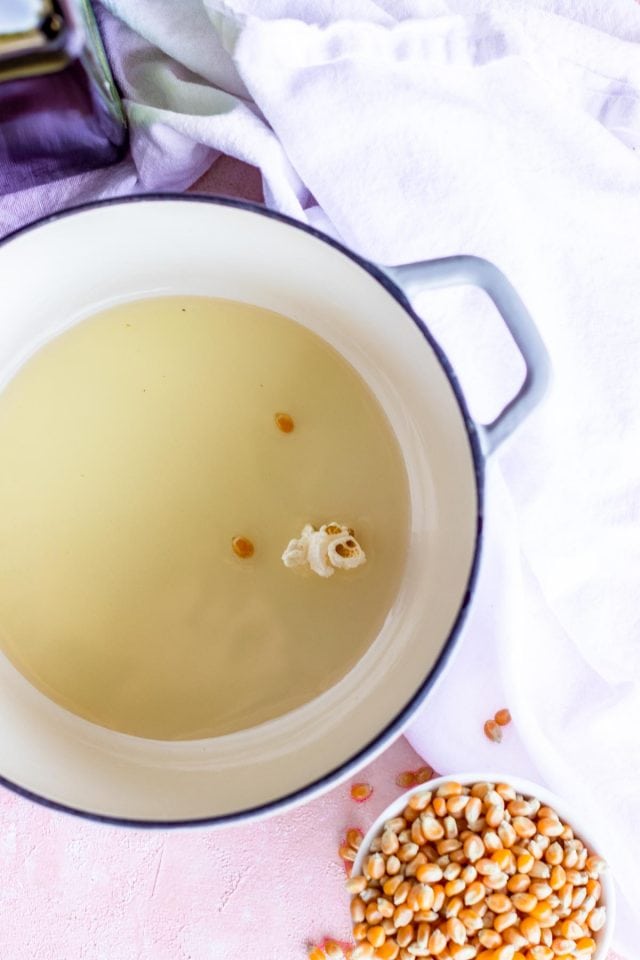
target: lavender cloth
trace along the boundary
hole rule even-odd
[[[0,233],[69,202],[142,190],[187,188],[227,154],[260,170],[266,203],[326,230],[369,258],[390,264],[460,252],[484,255],[506,270],[533,312],[552,356],[556,380],[546,403],[495,458],[489,472],[487,557],[470,621],[454,664],[408,735],[441,771],[498,766],[541,779],[594,822],[620,882],[621,902],[618,944],[633,957],[640,933],[637,814],[640,804],[640,628],[636,587],[640,579],[640,414],[637,253],[640,243],[640,7],[629,0],[528,0],[272,0],[105,0],[113,16],[103,13],[103,27],[132,127],[132,157],[121,166],[0,200]],[[514,391],[520,371],[493,315],[469,293],[441,293],[417,298],[416,304],[453,359],[477,417],[487,420]],[[481,719],[509,704],[516,722],[499,749],[481,737]]]

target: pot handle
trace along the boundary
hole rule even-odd
[[[387,272],[409,298],[428,287],[443,287],[461,285],[475,285],[486,292],[499,312],[524,360],[526,373],[520,389],[493,421],[486,425],[477,424],[478,434],[483,452],[487,455],[494,451],[520,424],[544,396],[550,379],[550,365],[548,353],[528,311],[514,288],[502,272],[490,261],[472,255],[459,255],[387,268]]]

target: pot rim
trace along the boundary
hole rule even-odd
[[[394,298],[418,329],[433,351],[448,380],[458,406],[471,449],[477,502],[476,528],[473,554],[465,591],[454,622],[433,665],[411,698],[388,724],[347,760],[307,784],[276,799],[234,812],[197,818],[172,820],[148,820],[107,815],[81,809],[46,797],[16,783],[0,774],[0,785],[46,808],[104,824],[152,830],[206,827],[217,827],[259,819],[284,811],[322,794],[347,779],[389,746],[402,733],[447,667],[464,623],[476,583],[483,539],[485,464],[476,425],[469,413],[465,399],[451,364],[397,283],[379,266],[352,251],[340,242],[315,228],[286,215],[249,201],[227,197],[196,193],[146,192],[83,202],[40,217],[14,230],[0,238],[0,249],[12,240],[51,222],[96,208],[150,201],[205,203],[243,210],[273,219],[307,233],[338,251],[364,270]]]

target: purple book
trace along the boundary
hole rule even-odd
[[[126,150],[127,138],[126,122],[89,0],[3,0],[0,4],[0,195],[110,164],[120,159]]]

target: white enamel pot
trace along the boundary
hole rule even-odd
[[[361,259],[314,230],[250,204],[210,198],[161,195],[128,198],[81,207],[41,221],[11,235],[0,246],[0,387],[36,348],[64,328],[108,304],[149,295],[200,294],[241,300],[279,311],[315,331],[342,353],[375,392],[396,434],[404,456],[410,486],[411,528],[406,575],[381,633],[351,672],[332,688],[302,708],[253,729],[204,741],[166,742],[130,737],[91,724],[60,708],[32,686],[0,655],[0,775],[6,785],[34,799],[96,819],[150,826],[222,823],[265,814],[299,802],[337,783],[382,750],[407,723],[447,663],[470,600],[481,546],[484,458],[509,435],[544,393],[548,372],[547,354],[518,296],[496,266],[466,255],[384,270]],[[491,425],[481,426],[471,420],[451,368],[404,296],[409,288],[472,283],[484,289],[495,303],[524,358],[527,376],[516,396]]]

